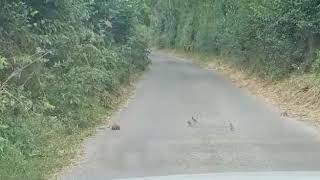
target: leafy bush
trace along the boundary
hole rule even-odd
[[[56,160],[61,149],[59,145],[69,141],[67,137],[75,137],[84,129],[95,126],[99,121],[98,117],[113,108],[113,100],[119,96],[119,89],[128,82],[131,76],[146,69],[149,63],[147,45],[148,39],[142,38],[149,20],[148,7],[144,0],[97,0],[93,1],[85,0],[58,0],[54,1],[42,0],[5,0],[0,2],[0,142],[0,179],[42,179],[48,171],[53,171],[55,166],[59,164]]]

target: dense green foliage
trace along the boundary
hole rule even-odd
[[[320,72],[319,53],[317,53],[320,43],[320,2],[316,0],[209,0],[162,0],[160,1],[152,1],[154,9],[153,14],[154,21],[153,26],[154,33],[158,38],[156,43],[159,47],[174,48],[182,48],[186,45],[192,45],[195,51],[210,53],[229,57],[230,62],[240,68],[244,68],[268,78],[279,78],[287,76],[293,72]]]
[[[97,117],[113,107],[113,99],[119,96],[118,90],[122,85],[127,83],[132,75],[145,69],[149,63],[145,34],[149,23],[148,9],[144,0],[0,0],[0,7],[0,145],[0,179],[41,179],[48,169],[52,170],[58,164],[47,162],[52,157],[58,157],[61,150],[55,142],[62,144],[68,137],[97,124]]]

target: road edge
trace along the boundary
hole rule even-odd
[[[316,78],[312,75],[293,75],[288,78],[276,81],[266,80],[258,77],[254,74],[239,69],[225,62],[223,57],[216,56],[197,53],[186,53],[180,50],[165,49],[156,51],[167,53],[187,61],[191,61],[196,64],[205,69],[215,71],[221,74],[232,81],[233,84],[239,88],[248,90],[247,91],[251,94],[265,101],[278,109],[281,116],[297,120],[307,124],[307,125],[315,127],[320,131],[320,85],[318,86],[312,81]],[[307,86],[308,90],[306,92],[305,90]]]
[[[128,104],[135,96],[137,85],[139,81],[143,78],[148,69],[144,71],[136,74],[131,77],[129,83],[124,85],[120,89],[120,94],[119,99],[116,99],[114,103],[114,108],[110,112],[106,112],[105,116],[100,117],[101,121],[97,126],[84,130],[81,134],[79,138],[81,143],[74,145],[75,151],[75,155],[70,159],[69,163],[62,167],[57,168],[53,173],[48,176],[47,179],[52,180],[58,180],[62,179],[63,175],[64,175],[74,167],[80,164],[83,159],[85,151],[85,143],[92,138],[94,138],[100,131],[104,131],[109,130],[113,120]]]

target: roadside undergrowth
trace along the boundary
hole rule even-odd
[[[313,74],[293,74],[286,78],[279,80],[269,80],[261,78],[256,75],[245,70],[242,70],[228,63],[227,59],[223,57],[209,55],[198,53],[186,53],[180,50],[166,50],[167,52],[175,54],[181,57],[190,59],[197,64],[207,69],[215,70],[231,79],[239,88],[246,88],[251,93],[258,97],[262,97],[263,99],[279,108],[281,112],[285,112],[290,117],[300,120],[318,127],[320,126],[320,81],[317,75]]]
[[[22,159],[19,155],[18,157],[16,152],[12,152],[14,159],[8,159],[6,162],[0,163],[1,173],[0,179],[56,179],[60,178],[60,173],[63,168],[68,168],[68,166],[77,162],[81,155],[81,145],[85,139],[95,134],[97,129],[102,127],[106,128],[109,126],[112,114],[120,108],[129,98],[134,90],[134,84],[144,72],[141,72],[136,74],[132,75],[126,84],[124,84],[118,89],[116,94],[110,94],[108,103],[108,107],[104,107],[97,104],[92,104],[92,108],[88,109],[81,109],[79,112],[85,117],[90,119],[90,124],[85,128],[74,128],[73,132],[67,135],[64,128],[59,127],[53,127],[45,122],[36,122],[32,127],[41,129],[41,132],[45,131],[47,133],[41,133],[38,142],[39,152]]]
[[[112,118],[113,114],[119,110],[123,106],[125,106],[128,101],[133,94],[135,89],[135,84],[140,78],[143,74],[142,72],[136,74],[131,77],[128,83],[120,87],[118,91],[118,94],[113,96],[110,100],[111,106],[108,108],[95,107],[97,109],[94,121],[97,122],[93,126],[83,130],[76,134],[67,137],[64,141],[60,141],[59,138],[54,138],[52,149],[58,152],[60,156],[57,158],[55,154],[53,157],[49,157],[45,165],[49,165],[46,167],[51,167],[51,169],[45,169],[41,172],[49,172],[48,176],[43,176],[47,179],[57,180],[61,178],[62,172],[66,171],[72,166],[77,164],[82,155],[83,151],[82,144],[87,138],[95,135],[98,129],[106,129],[110,127],[112,123]],[[36,164],[43,165],[43,159],[42,162],[35,162]],[[102,110],[99,113],[99,109]]]
[[[76,155],[83,139],[95,132],[95,128],[106,122],[107,117],[119,106],[119,102],[126,96],[127,86],[133,77],[145,71],[150,63],[148,47],[149,39],[150,13],[146,1],[136,0],[127,1],[119,0],[108,1],[102,0],[89,1],[67,0],[52,1],[44,0],[36,0],[8,1],[0,1],[0,145],[0,180],[40,180],[48,178],[65,166],[69,165]]]

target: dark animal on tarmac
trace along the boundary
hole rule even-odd
[[[230,131],[234,131],[235,130],[234,126],[230,121],[229,125]]]
[[[192,127],[192,122],[191,121],[187,121],[188,126],[191,127]]]
[[[120,126],[118,124],[114,124],[111,126],[111,130],[120,130]]]
[[[198,123],[198,120],[192,116],[192,120],[194,123]]]

